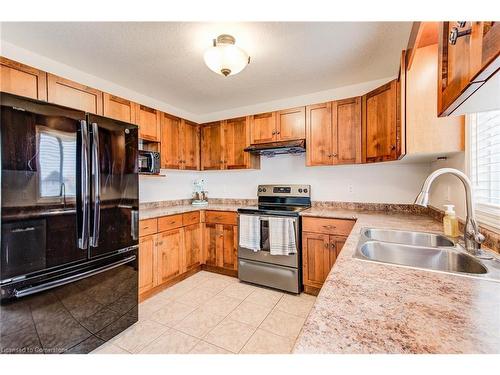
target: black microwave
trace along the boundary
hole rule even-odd
[[[160,174],[160,155],[158,152],[139,150],[139,173],[146,174]]]

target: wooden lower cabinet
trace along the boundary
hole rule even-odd
[[[196,224],[190,225],[184,228],[184,241],[185,259],[184,270],[188,271],[197,267],[201,265],[202,244],[201,229],[201,224]]]
[[[228,270],[237,270],[237,251],[238,233],[236,225],[210,223],[206,223],[205,226],[204,241],[205,249],[204,253],[206,254],[205,264],[209,266],[216,267]]]
[[[155,262],[156,254],[156,240],[157,234],[147,236],[139,238],[139,295],[151,289],[155,286],[155,278],[156,272],[155,273],[156,260]]]
[[[182,270],[182,258],[183,250],[181,237],[183,228],[176,229],[159,233],[157,239],[157,270],[158,284],[161,284],[179,276]]]
[[[354,220],[346,220],[306,217],[303,222],[302,243],[303,281],[306,292],[310,292],[316,294],[322,286],[341,251],[344,245],[346,239],[354,224]]]
[[[141,299],[151,295],[167,286],[177,282],[205,267],[209,267],[209,270],[236,276],[237,264],[237,245],[238,241],[237,216],[236,212],[212,211],[203,212],[196,211],[182,214],[172,215],[156,218],[141,220],[139,224],[139,294]]]

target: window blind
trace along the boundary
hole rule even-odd
[[[500,110],[495,111],[481,112],[470,116],[470,175],[474,188],[474,194],[476,203],[490,206],[493,208],[500,208]]]

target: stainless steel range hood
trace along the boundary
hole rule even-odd
[[[292,141],[286,141],[265,143],[263,144],[252,145],[244,149],[244,151],[256,154],[267,156],[272,156],[282,154],[294,154],[303,153],[306,151],[305,146],[305,140],[296,140]]]

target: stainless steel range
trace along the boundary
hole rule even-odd
[[[242,245],[241,234],[239,239],[238,252],[238,276],[239,280],[295,293],[300,293],[302,289],[302,256],[300,231],[301,233],[301,221],[300,212],[311,207],[310,185],[258,185],[258,206],[238,209],[240,229],[242,225],[243,215],[249,215],[253,217],[257,216],[259,229],[253,233],[258,237],[256,248],[251,249]],[[293,223],[294,240],[290,241],[293,246],[288,255],[272,255],[270,243],[270,222],[274,218],[286,218],[289,223]]]

